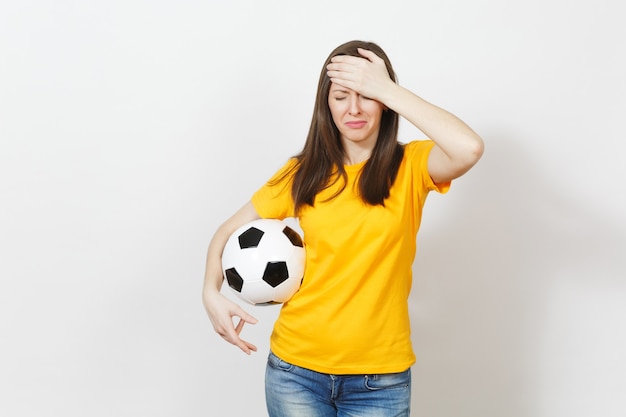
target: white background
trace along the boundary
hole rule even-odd
[[[480,163],[444,196],[432,194],[426,206],[416,262],[411,310],[415,351],[413,410],[415,416],[496,417],[620,417],[626,414],[626,217],[623,116],[626,110],[625,29],[617,0],[576,1],[532,0],[517,3],[492,0],[366,1],[136,1],[1,0],[0,13],[0,414],[6,416],[265,416],[263,377],[267,342],[278,307],[248,307],[261,323],[244,329],[244,337],[259,345],[260,353],[248,357],[215,335],[200,300],[206,246],[215,229],[290,156],[300,150],[308,129],[318,76],[324,59],[336,45],[352,39],[374,40],[387,51],[403,85],[462,118],[486,139],[486,152]],[[401,141],[424,137],[416,128],[402,124]]]

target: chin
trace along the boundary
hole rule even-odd
[[[364,137],[360,136],[358,137],[348,137],[347,139],[352,142],[356,143],[365,142],[370,138],[368,137]]]

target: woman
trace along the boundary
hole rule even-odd
[[[204,304],[216,332],[249,355],[256,346],[238,337],[245,323],[256,324],[256,319],[221,294],[222,276],[219,257],[227,239],[236,228],[255,219],[297,217],[303,230],[307,254],[305,275],[300,290],[282,308],[272,333],[266,376],[266,399],[270,416],[408,416],[410,401],[410,367],[415,360],[411,345],[408,306],[412,268],[423,204],[429,191],[446,192],[452,180],[464,174],[479,160],[483,151],[483,140],[454,115],[427,102],[396,83],[394,71],[384,51],[374,43],[352,41],[338,47],[329,56],[321,72],[312,122],[303,150],[293,158],[238,211],[219,228],[209,246],[203,298]],[[430,138],[401,145],[397,139],[399,115],[404,117]],[[240,318],[234,326],[233,317]]]

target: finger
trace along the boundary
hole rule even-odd
[[[357,65],[361,63],[366,63],[367,59],[363,57],[358,57],[350,55],[339,55],[332,57],[330,63],[333,64],[340,64]]]
[[[246,314],[242,314],[243,317],[239,317],[239,320],[236,326],[234,325],[233,320],[234,315],[230,319],[226,319],[224,322],[220,322],[218,326],[215,327],[215,331],[223,338],[233,344],[237,344],[239,338],[238,336],[241,332],[243,328],[244,324],[249,323],[250,324],[254,324],[258,321],[253,317]]]
[[[331,76],[329,76],[329,78],[332,84],[335,84],[343,87],[347,89],[357,91],[354,82],[341,78],[335,78]]]
[[[249,355],[250,355],[252,351],[256,352],[257,351],[257,347],[253,344],[249,342],[242,339],[237,335],[236,339],[234,344],[238,347],[245,353]],[[244,323],[246,322],[241,321],[240,323]],[[243,328],[243,324],[241,325]]]
[[[354,74],[343,71],[331,70],[332,71],[327,71],[327,74],[329,78],[334,79],[332,78],[338,79],[342,79],[348,81],[350,81],[354,79]]]
[[[249,355],[254,351],[255,352],[257,351],[257,347],[253,344],[238,337],[232,338],[225,335],[221,335],[223,339],[232,344],[236,346],[245,353]]]
[[[240,338],[239,336],[243,328],[246,323],[253,324],[257,323],[259,321],[252,316],[241,309],[240,308],[239,316],[239,320],[237,324],[234,328],[234,334],[231,334],[232,343],[240,348],[246,354],[250,355],[252,351],[257,351],[256,346]]]
[[[343,63],[331,63],[326,66],[327,71],[334,71],[338,73],[341,72],[347,72],[349,71],[353,68]]]
[[[241,319],[240,319],[235,329],[235,331],[238,335],[240,334],[242,329],[243,329],[244,324],[246,323],[245,320]]]
[[[254,317],[238,306],[232,313],[232,316],[236,316],[248,323],[253,324],[255,324],[259,321]]]
[[[256,346],[240,338],[239,335],[243,327],[246,322],[244,320],[240,320],[236,328],[231,327],[224,330],[220,335],[223,339],[229,343],[238,347],[245,353],[249,355],[252,351],[256,351]]]
[[[257,352],[257,347],[253,344],[246,341],[243,341],[248,349],[248,352],[245,352],[249,354],[253,351],[253,352]]]
[[[366,49],[361,48],[357,48],[358,53],[362,56],[370,61],[374,62],[375,60],[380,59],[374,52]]]
[[[257,347],[251,343],[238,338],[238,343],[237,341],[236,346],[240,348],[243,352],[249,355],[253,352],[257,352]]]

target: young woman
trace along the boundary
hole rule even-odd
[[[452,114],[427,102],[396,83],[393,69],[385,52],[375,43],[352,41],[337,47],[328,57],[321,72],[312,122],[303,150],[252,196],[251,200],[219,227],[209,246],[203,295],[204,305],[216,332],[249,355],[256,346],[238,337],[245,323],[256,323],[256,319],[221,294],[222,277],[220,259],[225,242],[236,228],[255,219],[297,217],[303,230],[306,249],[306,269],[301,289],[282,308],[272,333],[266,376],[266,399],[270,416],[408,416],[410,401],[410,368],[416,359],[411,346],[408,304],[417,234],[426,197],[431,190],[446,192],[452,180],[464,174],[480,159],[484,143],[474,131]],[[399,116],[403,117],[427,135],[429,139],[400,144],[397,138]]]

